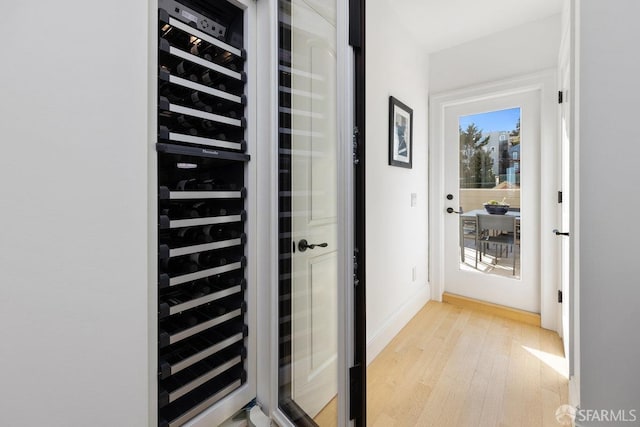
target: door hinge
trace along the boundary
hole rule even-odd
[[[354,288],[358,286],[359,285],[358,272],[358,256],[359,252],[358,248],[354,248],[353,261],[353,278]]]
[[[350,389],[349,393],[350,399],[350,408],[349,419],[353,420],[357,417],[362,413],[362,369],[360,364],[357,364],[349,369],[349,377]]]
[[[558,290],[558,303],[562,303],[563,301],[563,295],[562,290]]]
[[[354,127],[353,129],[352,140],[352,151],[353,161],[354,165],[358,165],[360,161],[358,155],[358,143],[359,131],[358,127]]]
[[[557,199],[557,203],[561,204],[562,202],[563,204],[563,193],[562,191],[558,191]]]
[[[558,94],[558,103],[561,104],[563,103],[563,91],[559,91]]]

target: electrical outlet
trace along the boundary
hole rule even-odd
[[[415,193],[411,193],[411,207],[416,207],[417,205],[417,194]]]

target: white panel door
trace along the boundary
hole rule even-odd
[[[564,99],[560,107],[561,151],[561,188],[562,193],[561,216],[561,232],[568,232],[571,228],[571,205],[572,201],[571,186],[571,142],[570,138],[571,132],[571,111],[567,91],[564,91]],[[571,338],[570,315],[571,293],[570,289],[571,261],[569,236],[560,236],[562,240],[561,247],[561,289],[563,297],[562,306],[562,323],[561,335],[563,339],[564,350],[572,371],[572,357],[570,357],[570,342]],[[570,77],[569,54],[567,53],[561,68],[561,88],[570,88]]]
[[[338,271],[337,248],[337,202],[336,53],[335,3],[331,1],[315,1],[311,3],[297,0],[292,2],[291,39],[291,83],[292,181],[292,237],[294,248],[292,263],[292,397],[309,417],[315,417],[337,394],[338,329],[337,296]]]

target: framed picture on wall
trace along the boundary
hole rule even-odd
[[[389,165],[407,168],[412,168],[412,124],[413,110],[392,96],[389,96]]]

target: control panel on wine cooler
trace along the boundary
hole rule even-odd
[[[179,427],[227,396],[247,381],[246,366],[248,336],[245,268],[247,264],[246,235],[246,169],[249,156],[246,152],[245,88],[246,84],[243,17],[243,10],[225,1],[190,0],[180,3],[170,0],[158,0],[158,141],[156,145],[158,167],[158,426]]]

